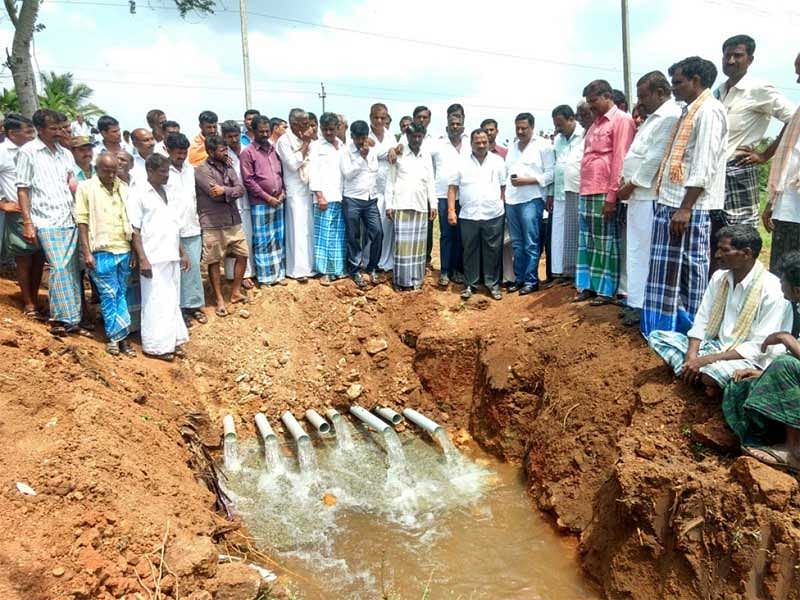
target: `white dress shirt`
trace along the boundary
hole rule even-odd
[[[459,167],[461,158],[470,156],[472,152],[471,145],[468,139],[460,137],[460,148],[456,148],[447,136],[443,136],[431,142],[430,146],[430,150],[433,160],[435,183],[435,191],[437,198],[446,198],[449,185]]]
[[[30,202],[30,216],[36,228],[66,228],[74,226],[73,214],[74,200],[68,185],[68,178],[76,171],[73,155],[56,142],[54,151],[50,150],[38,137],[20,148],[17,159],[17,188],[28,187]]]
[[[519,143],[516,139],[509,147],[505,162],[508,174],[508,178],[506,182],[506,202],[510,205],[520,204],[538,198],[544,198],[547,186],[553,181],[555,162],[555,157],[552,145],[547,141],[534,135],[522,151],[519,147]],[[511,183],[511,174],[515,174],[519,177],[535,177],[539,183],[514,187]]]
[[[18,179],[16,165],[18,155],[20,148],[8,138],[0,144],[0,197],[4,201],[18,203],[17,190],[16,184]]]
[[[337,138],[338,147],[322,138],[311,143],[309,155],[309,187],[312,192],[321,192],[328,203],[341,202],[342,198],[342,175],[340,163],[340,153],[344,146]],[[317,203],[316,195],[313,202]]]
[[[553,195],[555,200],[564,200],[564,192],[570,192],[578,194],[580,190],[580,170],[584,148],[584,128],[576,122],[572,135],[567,139],[561,132],[555,137],[553,146],[555,155],[554,180],[547,193]]]
[[[655,112],[649,115],[639,128],[629,149],[624,160],[622,174],[626,182],[631,182],[636,186],[629,199],[630,201],[645,200],[651,201],[657,198],[656,184],[655,180],[671,139],[671,135],[682,112],[681,108],[675,101],[670,98],[663,103]]]
[[[379,163],[376,152],[375,147],[370,148],[366,159],[361,155],[359,150],[351,141],[339,152],[341,173],[343,182],[343,197],[362,200],[368,200],[377,198],[377,181],[379,170]]]
[[[131,187],[139,183],[143,183],[147,182],[146,161],[138,154],[133,157],[133,165],[130,171],[130,183]]]
[[[176,205],[180,207],[181,220],[180,237],[184,238],[196,236],[201,234],[201,230],[197,208],[195,180],[195,168],[185,160],[180,171],[170,163],[169,172],[169,180],[165,186],[168,190]]]
[[[165,187],[168,201],[166,203],[157,191],[147,181],[135,188],[131,188],[126,203],[127,213],[131,226],[139,230],[145,255],[151,264],[179,260],[181,255],[179,250],[181,225],[184,218],[184,207],[174,197],[171,191]]]
[[[761,343],[771,334],[778,331],[791,331],[792,319],[791,305],[785,300],[779,278],[765,270],[762,280],[763,283],[760,304],[747,341],[733,348],[744,358],[755,362],[764,369],[778,354],[786,351],[782,345],[771,346],[766,353],[761,353]],[[724,315],[717,338],[724,348],[734,342],[733,334],[747,294],[754,281],[754,273],[753,269],[739,284],[734,286],[733,273],[729,270],[718,270],[712,275],[691,329],[687,333],[688,337],[702,340],[706,339],[706,333],[712,311],[724,280],[728,280],[728,291]]]
[[[740,81],[727,90],[724,81],[714,92],[715,97],[721,101],[727,111],[729,123],[729,133],[726,148],[726,161],[730,160],[740,146],[753,147],[763,138],[770,121],[773,117],[787,124],[797,108],[779,93],[774,86],[745,74]]]
[[[780,221],[796,223],[800,223],[800,137],[792,151],[783,192],[779,194],[775,201],[772,218]]]
[[[724,206],[727,129],[727,115],[725,109],[719,101],[710,96],[702,105],[695,114],[693,127],[688,139],[683,159],[684,182],[674,183],[669,176],[669,161],[675,146],[671,146],[662,175],[658,203],[678,209],[683,201],[686,187],[698,187],[703,189],[693,208],[699,210],[722,210]],[[684,107],[682,118],[684,118],[688,107]]]
[[[156,142],[153,152],[167,157],[169,156],[164,140]]]
[[[377,189],[377,194],[381,195],[385,193],[386,183],[389,170],[388,155],[390,150],[396,147],[397,142],[392,134],[388,130],[384,130],[383,140],[381,142],[370,127],[369,138],[374,141],[375,145],[373,147],[378,163],[378,170],[376,183]]]
[[[504,214],[504,206],[501,187],[505,185],[507,173],[506,163],[499,155],[489,152],[481,164],[473,153],[466,157],[462,157],[451,180],[450,185],[458,186],[458,193],[460,208],[458,218],[468,220],[478,220],[482,221],[496,218]]]
[[[287,196],[308,196],[310,192],[306,174],[310,153],[304,157],[300,151],[295,149],[301,146],[303,142],[289,129],[276,142],[275,148],[283,168],[283,180]]]
[[[232,150],[228,148],[227,152],[233,169],[241,179],[240,162],[239,156]],[[244,192],[242,196],[236,199],[236,205],[239,210],[250,210],[250,206],[247,192],[242,183],[242,188]]]
[[[431,155],[421,149],[417,155],[406,148],[402,155],[398,156],[396,163],[390,167],[385,194],[386,208],[397,210],[412,210],[425,213],[439,205],[435,192],[434,177]]]

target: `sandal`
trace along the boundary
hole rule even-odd
[[[107,342],[105,349],[108,354],[112,356],[120,356],[120,350],[118,342]]]
[[[150,358],[161,360],[167,362],[173,362],[175,357],[174,353],[156,354],[151,354],[145,352],[144,355]]]
[[[785,470],[791,473],[796,474],[800,473],[800,464],[790,464],[791,453],[783,446],[743,446],[742,451],[749,456],[767,465],[780,470]]]
[[[215,307],[215,312],[216,316],[221,317],[226,317],[230,314],[229,313],[225,307],[217,307],[216,309]]]
[[[235,299],[231,298],[230,303],[233,304],[248,304],[250,299],[246,296],[241,296]]]
[[[598,295],[592,299],[589,303],[590,306],[597,307],[606,305],[614,303],[613,299],[606,296]]]
[[[119,342],[119,349],[120,353],[130,358],[133,358],[137,356],[136,352],[127,340],[123,340]]]
[[[65,326],[61,324],[53,324],[50,329],[51,335],[58,337],[67,337],[67,330]]]
[[[585,289],[577,294],[572,300],[573,303],[577,303],[586,301],[591,299],[595,297],[596,293],[588,289]]]
[[[65,327],[66,333],[76,335],[87,338],[92,338],[93,336],[92,332],[81,325],[74,325]]]
[[[206,324],[209,320],[203,311],[198,309],[195,309],[190,311],[190,316],[198,322],[202,324]]]
[[[187,357],[187,353],[183,350],[182,346],[176,346],[174,352],[174,356],[179,358],[184,359]]]

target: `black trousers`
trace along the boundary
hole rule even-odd
[[[463,252],[465,284],[475,288],[479,282],[482,266],[484,284],[490,289],[500,284],[502,270],[501,266],[504,226],[504,215],[488,220],[475,220],[459,219]]]
[[[383,236],[383,231],[377,204],[377,199],[363,200],[344,197],[342,201],[342,205],[346,234],[347,260],[348,275],[354,275],[359,272],[364,244],[368,241],[370,245],[370,249],[366,271],[371,272],[377,270],[382,248]]]

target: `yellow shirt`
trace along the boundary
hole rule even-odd
[[[103,251],[118,254],[130,251],[131,227],[126,213],[125,202],[128,191],[128,186],[117,178],[114,183],[112,193],[105,187],[96,175],[90,179],[79,183],[75,196],[75,220],[77,224],[88,224],[89,241],[91,252]]]

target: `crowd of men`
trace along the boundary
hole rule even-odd
[[[639,326],[652,347],[686,380],[700,384],[712,395],[749,375],[767,373],[771,363],[788,350],[798,357],[792,331],[800,261],[800,114],[773,86],[747,74],[756,52],[754,39],[742,34],[724,41],[722,67],[726,80],[713,90],[718,71],[711,61],[692,56],[670,66],[668,76],[654,70],[637,81],[637,102],[630,112],[625,96],[600,79],[583,88],[584,100],[574,109],[566,104],[553,108],[554,140],[534,135],[535,117],[524,111],[514,119],[515,138],[507,149],[497,144],[498,122],[490,118],[467,134],[464,107],[455,103],[447,109],[444,136],[430,132],[431,111],[422,105],[400,120],[401,135],[391,135],[388,106],[375,102],[367,119],[348,123],[343,115],[292,109],[286,121],[247,110],[243,127],[208,110],[199,114],[197,134],[190,140],[160,109],[147,113],[147,127],[131,130],[129,147],[115,118],[105,115],[96,122],[101,140],[95,144],[82,117],[70,124],[61,113],[40,109],[31,118],[7,115],[0,155],[4,256],[15,258],[24,314],[49,322],[53,335],[89,335],[83,277],[87,273],[99,303],[109,354],[135,355],[128,336],[139,329],[145,354],[168,361],[180,356],[192,322],[207,323],[203,277],[206,273],[216,315],[226,317],[231,305],[248,302],[249,288],[315,280],[324,285],[345,277],[361,288],[390,281],[396,290],[420,290],[432,257],[434,221],[439,223],[440,288],[456,284],[466,302],[482,287],[497,301],[506,293],[532,294],[549,285],[574,285],[576,301],[595,306],[619,304],[624,325]],[[758,165],[772,159],[768,201],[761,218],[773,236],[770,272],[760,264]],[[37,303],[44,264],[49,268],[49,313]],[[785,126],[768,148],[757,148],[773,117]],[[796,432],[800,419],[800,402],[785,425]],[[800,441],[791,435],[796,453],[780,457],[800,461]],[[540,282],[540,259],[545,255],[547,277]],[[226,302],[222,277],[232,280]],[[800,81],[800,54],[794,65]]]

